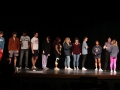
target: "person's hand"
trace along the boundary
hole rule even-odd
[[[88,46],[86,46],[86,49],[88,49]]]
[[[32,49],[32,54],[34,54],[34,51]]]
[[[81,53],[80,54],[81,56]]]
[[[73,56],[73,51],[72,54]]]
[[[10,51],[7,52],[10,53]]]
[[[50,54],[47,55],[50,56]]]

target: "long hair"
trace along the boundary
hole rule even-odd
[[[71,38],[67,37],[66,37],[63,43],[63,46],[66,42],[68,45],[67,41]]]
[[[118,46],[118,44],[116,40],[112,40],[112,44],[116,46]]]
[[[58,37],[57,36],[53,43],[53,47],[54,47],[56,42],[59,42],[60,38]]]

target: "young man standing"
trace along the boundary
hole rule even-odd
[[[28,57],[30,45],[30,38],[31,37],[27,36],[26,32],[23,32],[23,34],[20,38],[21,49],[20,52],[20,59],[19,64],[20,68],[19,69],[23,68],[22,67],[22,63],[24,53],[25,55],[25,69],[29,69],[28,66]]]
[[[103,48],[104,50],[105,48],[105,61],[104,70],[106,71],[108,66],[108,62],[110,59],[110,54],[109,49],[110,49],[112,45],[111,42],[111,38],[109,37],[107,42],[105,42],[105,44]],[[106,48],[107,48],[107,49],[106,50]]]
[[[3,37],[3,31],[0,31],[0,63],[3,55],[3,51],[4,49],[5,39]]]
[[[9,40],[8,45],[9,58],[10,62],[11,65],[11,60],[14,54],[14,67],[16,67],[17,57],[19,55],[19,51],[20,43],[19,38],[17,38],[17,32],[13,32],[12,36],[13,35]]]
[[[88,70],[84,67],[86,59],[88,52],[88,47],[87,43],[88,39],[89,38],[85,37],[82,45],[82,53],[83,57],[82,66],[82,70]]]
[[[31,44],[32,56],[32,69],[37,69],[35,65],[38,58],[39,50],[39,44],[38,33],[36,32],[35,31],[34,36],[31,40]]]

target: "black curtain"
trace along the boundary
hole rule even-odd
[[[41,68],[41,46],[44,39],[45,41],[45,37],[49,35],[51,39],[51,41],[52,43],[57,36],[61,38],[63,43],[63,41],[67,36],[71,38],[72,42],[74,42],[75,37],[78,37],[80,40],[81,45],[83,40],[83,39],[86,35],[88,37],[89,53],[86,62],[86,67],[89,68],[94,68],[94,59],[92,53],[92,49],[95,44],[95,40],[99,40],[101,46],[103,47],[104,43],[106,42],[108,37],[110,37],[117,40],[119,45],[120,39],[119,41],[120,35],[119,36],[120,30],[120,20],[119,16],[117,16],[113,9],[113,11],[106,10],[108,9],[102,10],[99,8],[96,9],[95,5],[92,6],[84,10],[80,8],[76,9],[52,10],[48,10],[42,11],[41,10],[40,15],[28,15],[10,16],[0,16],[0,30],[4,31],[5,45],[3,60],[8,57],[8,40],[11,36],[13,31],[17,31],[18,32],[18,36],[19,38],[22,34],[22,31],[26,30],[28,35],[32,38],[33,37],[33,33],[34,31],[38,31],[39,33],[40,51],[39,58],[37,64],[38,67]],[[51,55],[48,62],[48,67],[53,68],[54,68],[54,63],[55,57],[54,59],[53,48],[51,51]],[[61,68],[64,68],[64,53],[62,53],[61,59],[59,64]],[[102,58],[102,67],[104,64],[104,51],[103,49]],[[29,62],[30,67],[31,65],[31,51],[30,49]],[[120,67],[119,63],[119,56],[118,54],[117,68],[119,68]],[[80,58],[80,69],[81,67],[82,55]],[[71,66],[73,65],[72,63],[73,61],[71,55]],[[114,14],[111,14],[112,11],[112,13],[114,12]],[[19,61],[19,56],[18,59]],[[108,66],[109,68],[109,63]]]

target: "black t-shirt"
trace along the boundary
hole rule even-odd
[[[58,42],[56,42],[54,46],[55,52],[56,53],[58,53],[55,48],[56,45],[59,47],[57,48],[60,53],[61,51],[60,43]]]

